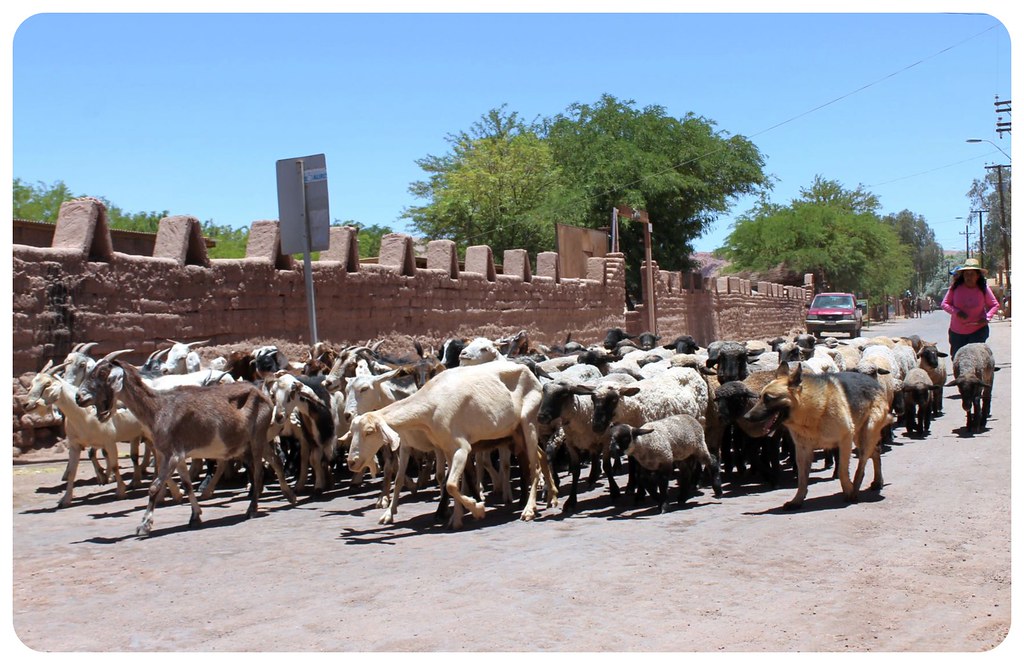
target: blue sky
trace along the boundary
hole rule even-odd
[[[963,248],[970,184],[985,174],[984,165],[1009,162],[993,144],[966,144],[966,138],[983,138],[1010,154],[1010,138],[995,134],[994,96],[1010,100],[1012,15],[996,13],[1000,3],[970,3],[976,14],[521,13],[509,14],[27,14],[7,25],[13,47],[13,176],[30,184],[64,182],[74,194],[100,196],[130,212],[170,211],[237,227],[278,216],[275,165],[280,159],[320,153],[326,154],[332,218],[406,229],[402,209],[419,202],[408,193],[409,184],[424,177],[415,160],[449,150],[445,135],[467,129],[490,109],[504,105],[528,119],[555,115],[574,102],[594,103],[604,92],[642,106],[659,105],[678,118],[690,112],[714,122],[721,133],[747,135],[766,155],[766,171],[778,179],[772,200],[786,205],[819,174],[851,188],[861,184],[880,198],[883,214],[907,209],[926,218],[944,248]],[[733,220],[754,204],[741,198],[695,246],[705,252],[720,246]],[[859,7],[899,8],[897,3],[860,3]]]

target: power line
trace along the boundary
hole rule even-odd
[[[891,73],[822,104],[747,136],[740,134],[734,136],[750,139],[769,132],[866,90],[948,52],[993,30],[998,26],[993,25],[977,33]],[[675,165],[604,192],[601,194],[606,195],[642,182],[653,177],[659,176],[718,153],[724,151],[726,145],[706,153],[681,162]]]

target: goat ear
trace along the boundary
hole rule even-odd
[[[958,379],[954,379],[949,382],[943,387],[951,387],[957,385],[958,385]]]
[[[938,357],[943,357],[941,358],[949,357],[949,354],[939,351],[937,353]]]
[[[111,370],[109,377],[110,386],[114,392],[120,392],[123,390],[124,374],[124,368],[114,366]]]
[[[640,387],[626,385],[618,391],[621,396],[632,396],[638,394],[640,391]]]
[[[635,437],[647,434],[653,433],[655,430],[651,428],[635,428],[630,431],[632,435],[635,439]]]
[[[398,450],[400,443],[400,435],[384,421],[380,420],[380,429],[383,440],[389,447],[392,452],[394,452]]]

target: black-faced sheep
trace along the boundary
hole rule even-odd
[[[912,368],[903,381],[903,386],[901,391],[906,430],[908,434],[915,433],[920,436],[930,433],[930,427],[933,415],[933,402],[941,398],[942,384],[935,385],[925,370],[920,368]]]
[[[969,432],[981,432],[984,428],[990,413],[993,377],[996,370],[993,353],[986,343],[972,343],[959,348],[953,360],[953,379],[945,386],[957,386],[967,418],[966,427]]]
[[[693,483],[691,462],[710,470],[712,488],[716,497],[722,496],[718,460],[708,451],[704,438],[704,430],[697,419],[685,413],[646,423],[639,428],[624,424],[611,427],[611,453],[616,456],[624,453],[628,456],[631,471],[635,482],[630,482],[629,490],[634,493],[644,471],[652,474],[654,482],[651,492],[656,498],[660,512],[665,512],[669,478],[674,468],[680,470],[678,503],[683,504],[690,495],[690,489]]]

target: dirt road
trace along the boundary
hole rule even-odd
[[[885,485],[881,492],[863,491],[860,503],[844,504],[838,483],[816,463],[806,505],[797,513],[780,510],[795,490],[794,477],[774,491],[755,484],[726,488],[721,500],[708,493],[690,500],[692,505],[660,516],[649,505],[612,504],[604,482],[582,495],[576,514],[546,508],[534,523],[521,523],[512,509],[491,506],[482,522],[468,519],[462,532],[447,532],[432,523],[433,491],[402,502],[395,526],[378,527],[374,486],[333,491],[323,501],[304,500],[292,509],[273,486],[258,519],[245,520],[242,489],[223,490],[204,504],[204,527],[189,531],[187,506],[165,505],[157,510],[153,535],[143,540],[133,536],[145,502],[143,490],[117,501],[110,486],[96,487],[86,467],[72,507],[55,512],[63,464],[57,461],[13,466],[13,634],[10,639],[38,651],[346,651],[893,652],[948,651],[1008,653],[1010,617],[1010,322],[996,321],[990,341],[998,362],[990,429],[973,437],[961,432],[965,420],[953,388],[945,389],[945,412],[926,439],[908,439],[901,431],[883,458]],[[864,334],[918,334],[945,347],[946,314],[938,313],[871,327]]]

